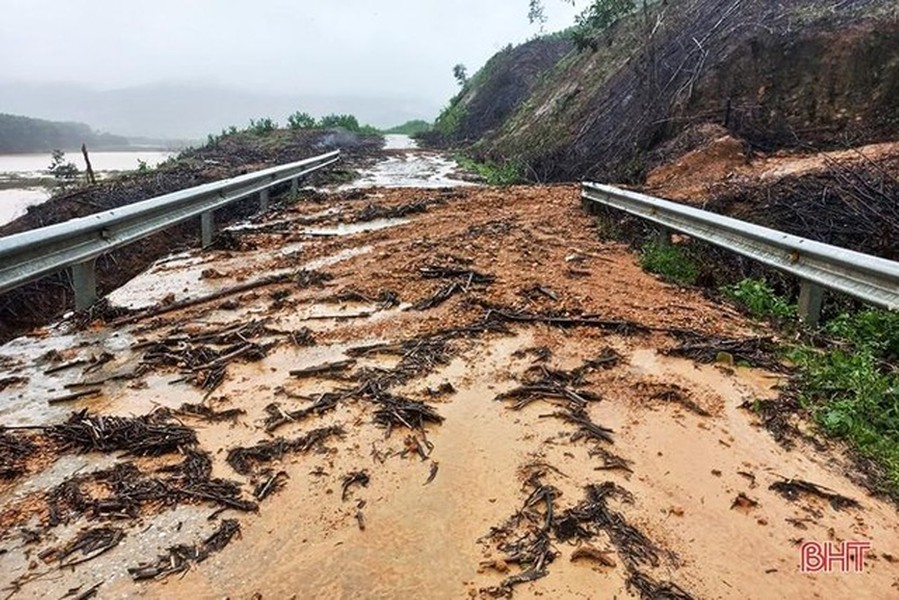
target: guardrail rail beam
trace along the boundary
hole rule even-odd
[[[899,262],[873,256],[804,238],[693,207],[610,186],[588,182],[582,185],[582,200],[588,213],[596,213],[601,206],[617,209],[651,222],[667,231],[675,231],[732,251],[799,278],[801,282],[799,305],[800,316],[808,323],[815,324],[819,318],[824,289],[837,291],[889,310],[899,310]]]
[[[268,208],[270,188],[290,182],[292,194],[298,193],[299,178],[337,162],[341,156],[339,150],[311,158],[167,194],[61,223],[0,238],[0,294],[60,271],[71,268],[71,280],[76,298],[76,308],[80,310],[88,307],[97,299],[95,263],[97,257],[191,219],[200,218],[202,246],[207,248],[212,242],[214,231],[214,212],[233,202],[258,195],[262,209]]]

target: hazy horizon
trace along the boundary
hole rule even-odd
[[[433,0],[396,0],[374,4],[356,0],[299,7],[287,0],[260,0],[253,4],[207,0],[159,0],[136,16],[134,5],[110,0],[0,0],[5,7],[0,33],[4,48],[16,50],[0,54],[0,111],[48,119],[84,121],[96,129],[131,136],[198,137],[231,125],[243,126],[252,117],[270,116],[281,121],[296,109],[312,113],[351,112],[372,125],[387,127],[414,118],[432,120],[458,88],[451,67],[462,62],[472,74],[506,44],[524,42],[540,31],[527,21],[527,0],[437,2]],[[571,25],[576,9],[562,0],[547,3],[548,32]]]

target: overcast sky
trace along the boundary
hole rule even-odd
[[[166,81],[214,84],[269,93],[308,94],[341,94],[413,97],[443,103],[456,91],[451,68],[461,61],[473,72],[506,43],[524,41],[538,32],[527,20],[527,0],[299,0],[17,0],[0,0],[0,81],[75,82],[106,89]],[[561,0],[547,0],[548,30],[562,29],[573,22],[575,9]]]

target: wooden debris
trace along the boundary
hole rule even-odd
[[[59,397],[49,399],[48,403],[52,405],[64,403],[88,397],[98,396],[102,394],[102,390],[98,388],[94,388],[77,392],[75,392]]]
[[[573,552],[570,560],[573,562],[584,559],[588,559],[596,562],[603,566],[614,568],[617,564],[609,557],[613,552],[610,550],[601,550],[589,545],[582,545]]]
[[[341,374],[353,368],[356,364],[356,360],[350,359],[340,361],[332,362],[306,368],[293,370],[289,372],[290,376],[296,378],[315,377],[332,376],[337,375],[342,377]]]
[[[798,499],[803,495],[811,495],[828,501],[834,510],[841,510],[847,508],[861,508],[860,502],[813,483],[807,481],[796,479],[786,479],[772,484],[769,489],[775,491],[788,500],[792,502]]]
[[[289,453],[305,453],[319,446],[330,437],[342,436],[346,433],[341,427],[334,426],[313,430],[304,435],[291,440],[280,438],[270,441],[262,442],[251,447],[237,447],[229,450],[226,460],[231,467],[237,472],[245,475],[250,474],[256,464],[270,462],[279,459]]]
[[[141,564],[128,570],[135,581],[150,579],[162,579],[172,574],[185,571],[194,563],[201,563],[212,554],[223,550],[240,532],[240,524],[235,520],[226,519],[222,521],[218,529],[200,544],[191,546],[181,545],[170,547],[167,554],[158,556],[155,562]]]
[[[344,476],[342,483],[342,492],[341,497],[342,501],[348,500],[349,490],[352,485],[360,485],[363,487],[367,487],[370,481],[370,476],[366,471],[362,470],[363,471],[355,471]]]
[[[65,446],[80,452],[98,451],[103,452],[116,452],[121,451],[136,456],[157,456],[163,454],[178,452],[198,444],[194,430],[177,423],[170,422],[170,415],[165,411],[158,411],[149,415],[134,418],[126,417],[91,415],[85,410],[77,413],[73,413],[65,423],[44,428],[46,434],[52,439],[59,441]]]

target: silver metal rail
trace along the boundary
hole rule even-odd
[[[292,194],[297,194],[299,178],[339,160],[340,151],[335,152],[172,193],[58,224],[0,238],[0,294],[9,291],[27,283],[67,268],[71,268],[77,310],[90,306],[97,299],[95,263],[97,257],[190,219],[200,217],[202,246],[211,245],[214,229],[214,211],[236,201],[258,194],[261,210],[268,209],[269,195],[271,187],[290,181]]]
[[[801,282],[799,305],[800,316],[809,323],[815,323],[819,318],[824,289],[839,291],[877,306],[899,311],[899,263],[807,239],[677,203],[634,192],[595,183],[583,183],[582,198],[588,212],[595,203],[618,209],[660,225],[665,240],[673,230],[727,249],[799,278]]]

